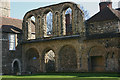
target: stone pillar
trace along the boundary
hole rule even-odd
[[[54,32],[55,36],[60,36],[61,34],[61,30],[60,23],[61,25],[60,21],[61,19],[59,14],[57,13],[55,13],[54,19],[55,31]]]
[[[26,40],[28,39],[28,21],[26,20],[24,21],[23,22],[23,39]]]
[[[62,17],[61,22],[61,26],[62,30],[61,28],[62,32],[61,34],[63,35],[66,35],[66,27],[65,22],[66,24],[65,17],[65,11],[63,11],[61,17]]]
[[[55,67],[55,71],[58,72],[59,70],[59,61],[58,57],[59,59],[58,53],[56,53],[56,57],[55,58],[56,62],[55,65],[56,63]]]
[[[74,28],[73,26],[74,30],[74,34],[78,34],[78,27],[79,29],[78,25],[78,21],[80,21],[78,18],[78,10],[74,10],[74,15],[75,13],[74,18]],[[80,26],[80,25],[79,24],[79,26]]]
[[[80,57],[79,48],[76,47],[77,52],[76,50],[77,62],[77,71],[81,70],[80,69]]]
[[[28,22],[28,30],[27,28],[28,32],[28,39],[31,39],[31,19],[29,17]]]
[[[61,25],[60,27],[61,23],[61,18],[59,13],[57,19],[58,17],[58,27],[57,25],[58,29],[57,27],[58,31],[57,29],[58,33],[57,31],[58,34],[56,35],[61,36]]]
[[[42,67],[41,62],[42,64],[41,55],[39,53],[39,66],[40,64],[39,69],[41,73],[42,71]]]
[[[26,62],[25,58],[26,60],[25,53],[26,55],[25,51],[25,47],[23,45],[22,50],[22,72],[25,72],[26,71],[26,67],[25,60]]]
[[[40,34],[43,34],[39,36],[41,36],[41,38],[48,36],[47,35],[47,28],[46,19],[46,15],[43,15],[41,19],[43,19],[41,21]]]
[[[40,68],[41,72],[45,72],[45,65],[43,56],[41,54],[40,63]]]
[[[55,24],[56,26],[55,19],[55,15],[53,11],[52,22],[52,35],[53,37],[56,36],[56,27]]]
[[[39,29],[40,35],[39,35],[41,39],[43,36],[43,28],[44,20],[42,16],[40,16],[39,21]]]
[[[40,22],[39,24],[39,17],[36,17],[35,20],[35,38],[40,38],[39,35],[40,35],[39,26]]]
[[[57,19],[57,14],[55,13],[54,19],[54,23],[55,27],[54,36],[58,36],[58,29],[57,31],[58,27],[57,24],[58,26]]]
[[[78,14],[75,14],[75,10],[73,8],[72,11],[72,31],[74,36],[75,32],[75,25],[73,24],[77,23],[75,21],[75,16]]]
[[[47,22],[46,15],[44,15],[43,20],[44,20],[43,23],[44,21],[43,28],[43,33],[44,37],[47,37]]]
[[[79,24],[82,22],[80,18],[81,16],[79,15],[81,15],[80,11],[78,11],[77,16],[77,24],[76,29],[77,27],[77,31],[80,35],[81,29],[82,26]]]

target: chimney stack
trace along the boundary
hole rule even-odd
[[[100,0],[99,7],[100,5],[100,11],[107,7],[112,8],[112,1],[110,0]]]

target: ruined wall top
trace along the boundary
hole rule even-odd
[[[84,23],[85,19],[84,18],[84,14],[82,10],[80,9],[80,5],[78,5],[72,2],[62,2],[62,3],[50,5],[49,6],[41,7],[37,9],[33,9],[33,10],[27,12],[24,17],[23,22],[23,39],[27,39],[31,37],[32,36],[31,29],[33,29],[31,25],[30,27],[31,22],[30,24],[30,19],[33,15],[35,18],[35,22],[31,21],[35,26],[35,34],[34,39],[38,38],[51,37],[65,36],[72,35],[79,35],[84,36],[85,34],[85,27]],[[52,17],[52,31],[50,36],[47,35],[47,24],[46,15],[50,12],[51,12],[53,16]],[[66,24],[66,16],[65,12],[69,7],[72,11],[71,16],[71,18],[67,18],[67,20],[71,19],[70,24]],[[69,30],[69,33],[66,32]]]
[[[84,13],[83,12],[80,8],[80,5],[77,4],[73,2],[64,2],[56,4],[55,4],[43,7],[42,7],[28,11],[25,15],[23,19],[23,20],[30,17],[34,15],[35,16],[39,15],[38,16],[44,15],[42,14],[49,12],[47,11],[56,12],[61,12],[65,9],[69,7],[73,9],[73,5],[74,6],[80,10],[81,12],[81,14],[84,18]]]

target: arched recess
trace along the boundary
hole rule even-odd
[[[27,38],[28,40],[33,39],[37,38],[36,37],[36,29],[35,31],[36,25],[36,19],[34,15],[32,15],[27,18],[25,23],[27,24],[25,26],[27,27],[25,28],[27,31],[27,36],[28,34]],[[26,33],[25,32],[25,34],[26,34]]]
[[[59,54],[59,64],[60,68],[59,66],[60,70],[61,71],[70,72],[71,71],[72,72],[77,70],[77,56],[75,48],[69,45],[65,45],[67,46],[64,46],[60,49]]]
[[[12,63],[12,71],[15,75],[16,74],[21,72],[21,63],[19,59],[14,59]]]
[[[49,37],[53,35],[52,32],[53,34],[53,13],[50,9],[46,9],[43,14],[43,20],[44,18],[43,23],[44,21],[43,25],[43,29],[44,31],[43,34],[44,32],[44,37]]]
[[[105,59],[106,52],[105,47],[101,46],[94,46],[89,49],[87,57],[88,57],[88,70],[94,72],[104,72],[105,71],[106,61],[106,57]]]
[[[43,62],[42,60],[43,66],[44,73],[45,72],[55,72],[55,54],[54,50],[50,49],[52,48],[48,48],[44,50],[43,53],[42,57],[43,59],[42,58]]]
[[[62,11],[61,14],[62,12],[61,20],[62,24],[61,22],[62,34],[65,35],[72,35],[73,33],[73,28],[72,30],[73,24],[72,26],[73,18],[73,10],[69,5],[64,7],[63,7]]]
[[[26,57],[25,55],[26,59],[25,61],[26,65],[26,71],[33,73],[37,73],[40,72],[40,59],[39,52],[36,50],[38,49],[32,48],[28,49],[26,52]]]

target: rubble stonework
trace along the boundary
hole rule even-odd
[[[90,22],[93,20],[91,19],[87,20],[85,23],[82,11],[77,5],[77,4],[70,2],[64,2],[62,3],[61,3],[44,7],[29,11],[24,17],[23,24],[23,32],[22,53],[22,58],[23,62],[22,67],[23,72],[33,72],[31,73],[47,72],[45,61],[44,57],[47,51],[52,50],[55,54],[55,72],[119,72],[120,68],[120,53],[119,55],[120,49],[120,44],[119,23],[119,19],[109,20],[96,21]],[[73,33],[69,35],[66,35],[66,31],[65,20],[64,21],[65,15],[64,10],[65,10],[70,7],[72,10],[72,31]],[[46,33],[46,23],[45,16],[50,10],[53,14],[53,29],[52,36],[48,36]],[[31,16],[35,16],[35,39],[29,39],[31,31],[29,27],[33,27],[28,25],[28,20]],[[33,61],[32,57],[36,57],[35,61],[34,59]]]

